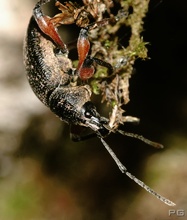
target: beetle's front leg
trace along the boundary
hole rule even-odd
[[[77,43],[78,57],[79,60],[77,70],[76,70],[78,75],[80,79],[85,80],[87,80],[92,77],[95,71],[93,64],[94,63],[98,64],[107,68],[110,75],[113,71],[113,69],[112,65],[106,62],[95,57],[92,57],[88,55],[90,48],[90,43],[88,37],[88,33],[90,29],[90,26],[92,29],[94,25],[92,25],[81,29],[80,32]],[[96,27],[99,26],[96,22]]]
[[[88,133],[89,134],[84,134],[85,128],[77,125],[72,125],[71,123],[70,132],[70,137],[72,141],[77,142],[87,140],[91,138],[95,137],[98,135],[94,132]]]
[[[68,53],[68,50],[66,45],[62,40],[57,31],[57,30],[56,26],[54,22],[52,22],[50,17],[43,14],[41,7],[43,5],[51,1],[49,0],[40,0],[35,6],[33,10],[33,14],[36,21],[38,25],[42,32],[50,37],[57,46],[61,49],[64,54]]]

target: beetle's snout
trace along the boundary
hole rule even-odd
[[[86,121],[85,123],[87,127],[88,127],[98,134],[98,135],[103,137],[107,135],[108,135],[109,131],[105,125],[108,125],[109,120],[107,118],[103,117],[102,118],[98,112],[97,112],[96,108],[93,104],[93,103],[89,101],[90,102],[86,102],[82,108],[82,112]]]

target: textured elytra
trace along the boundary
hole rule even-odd
[[[88,101],[90,101],[91,91],[89,85],[71,87],[70,83],[71,79],[71,75],[67,72],[72,69],[72,63],[70,59],[66,56],[55,51],[56,46],[49,37],[45,36],[39,28],[34,18],[32,17],[29,24],[25,41],[24,52],[24,60],[26,68],[28,79],[31,86],[33,90],[37,97],[63,120],[69,123],[70,122],[79,123],[78,119],[82,120],[79,112],[81,107]]]

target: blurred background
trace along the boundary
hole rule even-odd
[[[187,79],[187,2],[183,0],[179,1],[175,0],[151,1],[149,11],[145,20],[143,36],[145,41],[150,42],[148,46],[150,59],[145,61],[136,61],[135,72],[130,81],[130,102],[125,106],[126,114],[138,117],[142,120],[139,125],[125,125],[123,129],[127,131],[141,134],[150,139],[161,143],[166,147],[162,150],[156,150],[136,140],[121,136],[116,134],[106,139],[119,158],[123,162],[130,172],[150,186],[156,191],[175,202],[176,207],[168,207],[140,187],[121,173],[98,139],[93,139],[78,143],[73,143],[69,137],[69,127],[61,121],[35,97],[27,81],[22,59],[23,40],[32,11],[36,1],[32,0],[1,1],[0,6],[1,11],[0,16],[0,219],[5,220],[96,220],[116,220],[133,219],[146,220],[150,219],[159,220],[178,219],[177,210],[183,210],[187,216]],[[173,215],[169,216],[169,210],[173,210]],[[187,218],[182,215],[181,220]]]

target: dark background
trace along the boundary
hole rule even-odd
[[[175,219],[176,215],[168,217],[168,210],[171,209],[146,192],[120,172],[112,159],[97,138],[74,144],[69,137],[69,127],[62,122],[37,100],[28,84],[22,62],[22,42],[30,15],[35,2],[28,0],[20,3],[20,1],[1,3],[7,13],[2,13],[0,34],[1,54],[0,66],[1,70],[0,95],[2,104],[0,108],[0,179],[0,218],[4,220],[15,220],[19,219],[38,220],[48,219],[52,220],[71,219],[107,220],[136,219]],[[187,140],[186,136],[187,116],[187,59],[186,52],[187,46],[186,42],[187,36],[187,1],[162,0],[162,2],[150,1],[150,9],[145,20],[143,36],[145,41],[149,42],[148,47],[150,59],[145,61],[137,60],[134,73],[130,80],[130,102],[125,106],[126,114],[140,118],[140,125],[124,125],[123,130],[141,134],[150,139],[164,144],[165,148],[161,150],[157,150],[137,140],[115,134],[106,139],[109,144],[129,171],[152,187],[156,191],[177,203],[175,210],[182,209],[187,213],[186,188],[187,175],[186,148]],[[7,24],[3,25],[2,19],[6,19]]]

